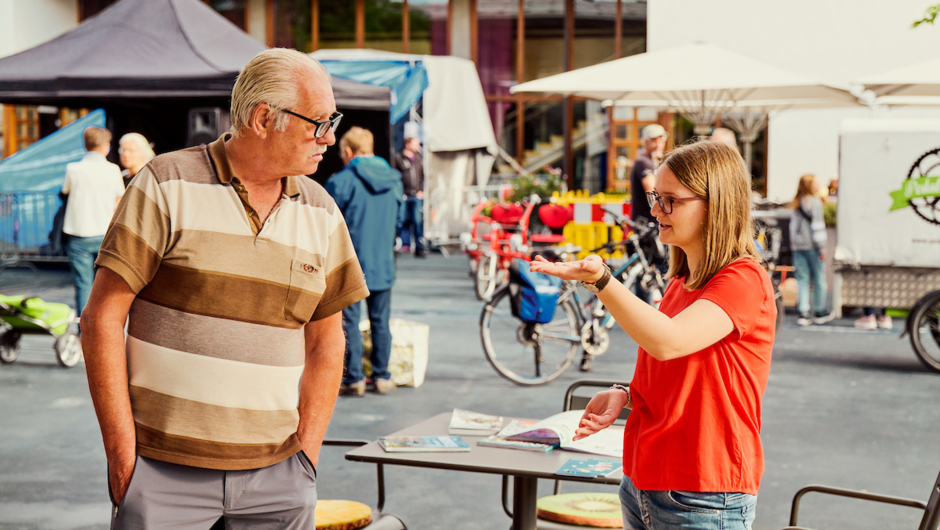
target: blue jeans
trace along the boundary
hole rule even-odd
[[[678,491],[652,491],[640,490],[634,487],[630,478],[625,476],[620,486],[620,497],[623,516],[624,530],[658,530],[675,529],[698,530],[751,530],[756,513],[757,496],[743,493],[709,493]]]
[[[812,316],[826,316],[829,312],[826,306],[827,286],[825,274],[825,263],[819,259],[819,252],[813,248],[812,250],[798,250],[793,252],[794,275],[798,284],[798,310],[801,316],[807,317]],[[813,293],[812,308],[813,312],[810,316],[810,285],[812,285]]]
[[[94,263],[97,257],[104,236],[86,237],[70,236],[66,246],[66,251],[70,258],[70,268],[75,282],[76,302],[76,311],[79,316],[88,301],[95,275]]]
[[[392,376],[388,371],[388,364],[391,352],[391,334],[389,326],[391,289],[380,291],[372,291],[366,299],[371,330],[372,348],[370,359],[373,371],[373,379],[388,379]],[[358,302],[343,310],[343,327],[346,338],[345,358],[346,370],[343,380],[344,385],[359,382],[365,378],[362,368],[363,345],[359,324],[361,316],[361,306]]]
[[[423,231],[423,200],[419,199],[415,196],[409,195],[405,203],[405,213],[404,222],[402,228],[402,238],[403,244],[408,244],[408,241],[412,241],[416,251],[421,251],[425,250]]]

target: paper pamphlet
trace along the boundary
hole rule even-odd
[[[458,436],[404,436],[400,437],[382,437],[377,440],[386,452],[466,452],[470,451],[470,447],[465,440]]]
[[[497,433],[503,425],[503,418],[499,416],[488,415],[455,408],[449,426],[449,434],[477,435],[489,435]]]
[[[583,410],[570,410],[535,422],[514,420],[497,433],[498,436],[510,440],[531,442],[547,444],[558,444],[561,449],[596,454],[618,458],[622,458],[623,426],[613,425],[589,437],[576,441],[572,439],[584,412]]]

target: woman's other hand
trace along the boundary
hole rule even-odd
[[[628,402],[629,395],[621,389],[609,389],[597,393],[589,402],[576,430],[573,440],[578,440],[594,434],[610,426],[617,418]]]
[[[597,281],[603,276],[604,268],[603,260],[598,256],[594,255],[590,255],[582,260],[570,262],[551,262],[538,255],[531,263],[530,261],[530,270],[547,274],[558,277],[564,280],[572,280],[592,283]]]

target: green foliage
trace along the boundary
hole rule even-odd
[[[563,181],[561,170],[553,168],[548,165],[536,172],[529,175],[518,176],[512,183],[513,192],[509,200],[511,202],[519,202],[535,193],[544,200],[551,197],[553,192],[557,192],[561,193]]]
[[[833,200],[824,203],[823,208],[823,214],[826,227],[832,227],[836,226],[837,210],[837,203]]]
[[[922,24],[927,23],[933,25],[938,14],[940,14],[940,4],[935,4],[937,5],[930,6],[926,9],[924,17],[922,19],[914,21],[912,24],[912,28],[915,28]]]

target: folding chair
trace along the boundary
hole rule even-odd
[[[805,494],[812,492],[851,498],[887,504],[911,507],[923,510],[924,514],[916,530],[938,530],[940,526],[940,475],[938,475],[927,502],[859,491],[820,485],[810,485],[799,490],[795,495],[792,502],[789,524],[784,530],[812,530],[808,528],[797,526],[797,520],[800,501]]]
[[[613,381],[585,380],[572,383],[566,391],[562,411],[584,409],[590,400],[597,391],[609,388],[617,382]],[[590,525],[579,525],[560,523],[539,518],[537,524],[538,530],[569,530],[590,527]],[[510,517],[512,517],[511,503],[509,499],[509,476],[505,475],[502,478],[502,500],[504,512]],[[619,423],[626,420],[630,413],[630,409],[625,409],[619,415],[617,421]],[[556,479],[554,487],[554,495],[561,495],[561,481]],[[592,389],[591,394],[578,394],[577,389],[586,388]],[[619,496],[616,502],[619,504]]]

